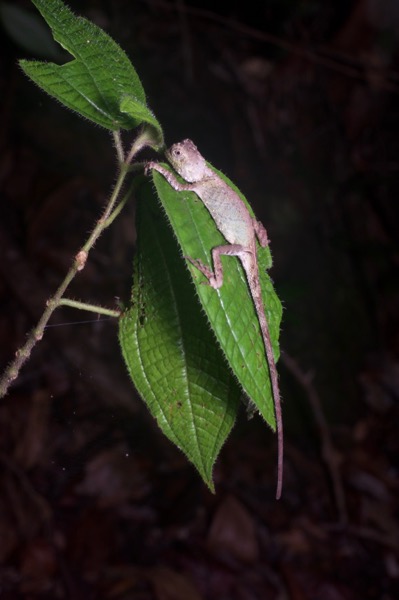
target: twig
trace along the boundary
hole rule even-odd
[[[328,531],[339,534],[344,533],[360,538],[372,541],[395,551],[399,551],[399,543],[395,536],[394,531],[392,536],[384,535],[384,534],[365,526],[346,525],[344,528],[340,525],[334,525],[328,524],[324,526]]]
[[[312,49],[306,48],[297,43],[289,41],[272,34],[260,31],[256,29],[241,23],[235,22],[206,9],[191,7],[186,7],[187,14],[202,18],[224,26],[243,35],[262,41],[269,43],[284,50],[292,53],[308,61],[334,71],[344,76],[363,81],[367,81],[367,74],[371,72],[376,75],[380,72],[383,77],[380,87],[395,93],[399,94],[399,87],[396,83],[398,75],[393,71],[389,71],[373,64],[369,62],[357,60],[350,56],[347,56],[342,53],[332,52],[323,47]],[[163,0],[151,0],[151,4],[170,10],[176,10],[176,6]],[[352,63],[353,66],[343,64],[339,61],[346,61]]]
[[[36,326],[30,333],[26,342],[16,353],[15,358],[5,371],[0,380],[0,398],[4,397],[13,381],[17,378],[20,370],[28,359],[36,343],[42,339],[46,325],[56,308],[63,304],[73,305],[77,308],[81,308],[110,316],[119,316],[119,311],[114,311],[80,303],[63,298],[65,292],[71,282],[79,271],[83,270],[86,263],[89,252],[92,248],[101,234],[113,221],[125,204],[127,199],[127,194],[122,200],[118,202],[121,191],[127,175],[130,170],[130,163],[138,152],[151,141],[144,128],[132,145],[126,160],[123,160],[123,150],[119,132],[114,132],[113,135],[119,161],[119,173],[112,193],[102,215],[97,222],[87,241],[76,255],[73,263],[66,276],[53,296],[47,301],[45,310]]]
[[[51,517],[51,509],[45,498],[36,491],[32,485],[29,479],[22,469],[19,468],[7,455],[0,451],[0,462],[2,465],[3,470],[7,470],[15,476],[19,482],[21,487],[32,501],[35,507],[35,512],[43,522],[49,524]]]
[[[312,381],[312,374],[303,372],[294,358],[284,352],[281,356],[281,360],[285,366],[303,388],[305,390],[308,400],[313,412],[314,418],[318,428],[322,451],[322,456],[328,471],[332,484],[334,497],[336,505],[340,523],[344,524],[348,522],[345,496],[337,457],[337,453],[332,442],[329,428],[322,409],[320,399]]]
[[[82,310],[116,318],[120,317],[121,311],[115,310],[100,306],[63,297],[59,301],[58,306],[67,306],[81,310]]]
[[[184,0],[175,0],[177,12],[178,12],[181,35],[181,41],[183,61],[184,63],[187,80],[190,84],[194,81],[194,77],[192,53],[192,46],[190,37],[190,33],[187,16],[187,9]]]

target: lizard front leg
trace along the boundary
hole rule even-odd
[[[171,186],[177,191],[194,191],[194,184],[188,184],[190,183],[183,184],[178,181],[175,176],[171,171],[167,169],[157,162],[153,161],[146,163],[144,171],[147,176],[151,170],[155,170],[162,174]]]
[[[212,257],[214,269],[213,271],[205,265],[204,265],[202,261],[198,259],[193,259],[189,257],[184,257],[190,261],[208,280],[206,283],[215,289],[219,289],[223,284],[223,268],[221,260],[221,255],[234,256],[242,256],[249,253],[242,245],[236,244],[230,244],[226,245],[217,246],[212,249]]]

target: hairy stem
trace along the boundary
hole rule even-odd
[[[101,315],[119,318],[121,314],[120,310],[111,309],[97,305],[79,301],[67,298],[61,298],[58,303],[58,306],[67,306],[81,310],[84,310],[88,312],[92,312]]]
[[[17,378],[20,370],[28,359],[36,343],[42,339],[46,325],[54,311],[61,305],[67,305],[111,316],[118,317],[120,313],[116,310],[106,309],[63,298],[65,292],[71,282],[79,271],[83,270],[87,260],[88,254],[103,231],[110,225],[126,203],[128,194],[118,203],[122,188],[130,168],[130,164],[137,153],[149,143],[148,136],[144,130],[133,143],[125,160],[119,132],[114,132],[113,135],[119,161],[119,173],[112,193],[102,215],[97,222],[87,241],[76,255],[73,263],[66,276],[55,293],[47,302],[42,316],[37,324],[31,331],[25,344],[16,352],[15,357],[0,379],[0,398],[4,397],[13,381]]]

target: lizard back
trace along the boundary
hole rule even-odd
[[[215,222],[218,229],[230,244],[238,244],[247,247],[251,245],[254,238],[254,234],[252,224],[252,218],[245,205],[236,192],[229,187],[221,178],[216,175],[196,183],[193,186],[195,192],[200,198],[210,213]]]

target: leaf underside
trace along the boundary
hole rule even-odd
[[[120,318],[120,341],[124,358],[135,386],[166,436],[181,449],[195,466],[206,483],[213,491],[212,468],[221,448],[233,426],[238,408],[241,391],[230,371],[212,333],[195,295],[194,288],[170,227],[149,185],[146,185],[137,207],[137,251],[132,292],[132,307]]]

